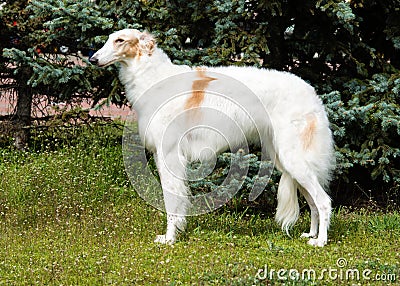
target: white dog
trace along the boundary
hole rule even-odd
[[[91,57],[90,62],[100,67],[104,67],[116,62],[120,63],[120,79],[125,86],[127,97],[137,112],[139,131],[147,149],[154,153],[164,195],[164,201],[167,213],[167,234],[157,236],[156,242],[174,244],[178,232],[186,227],[186,214],[191,202],[187,198],[189,191],[185,181],[186,162],[208,158],[233,146],[240,146],[244,139],[261,142],[271,158],[275,158],[275,165],[282,173],[278,189],[278,203],[275,220],[286,230],[295,223],[299,215],[297,189],[304,196],[311,209],[311,230],[301,236],[310,238],[308,244],[316,246],[324,246],[327,242],[327,231],[330,223],[331,205],[330,198],[324,190],[328,185],[334,165],[333,141],[326,113],[320,100],[311,86],[293,74],[250,67],[191,68],[187,66],[173,64],[165,53],[157,47],[154,39],[151,34],[132,29],[126,29],[111,34],[104,46]],[[148,89],[155,84],[163,80],[169,88],[159,89],[159,96],[145,96]],[[237,81],[248,88],[248,94],[243,94],[243,88],[231,83]],[[202,129],[191,129],[195,126],[212,126],[213,132]],[[174,80],[168,85],[168,79],[186,73],[182,80]],[[185,114],[177,125],[171,123],[177,115]],[[221,116],[207,116],[214,111],[220,112]],[[176,91],[191,91],[181,94],[176,97]]]

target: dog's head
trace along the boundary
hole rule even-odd
[[[133,59],[139,59],[143,56],[151,56],[155,48],[155,40],[151,34],[133,29],[125,29],[116,32],[110,35],[107,41],[102,48],[95,53],[89,60],[91,63],[101,67],[107,66],[117,62],[127,63]]]

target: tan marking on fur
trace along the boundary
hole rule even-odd
[[[150,41],[147,45],[148,55],[151,56],[152,56],[153,53],[155,48],[155,43],[153,39],[152,41]]]
[[[210,77],[205,75],[205,68],[196,68],[197,74],[197,75],[200,79],[193,81],[192,88],[192,92],[191,97],[188,98],[185,104],[185,109],[189,109],[199,107],[203,101],[204,99],[205,90],[208,86],[211,81],[216,80],[216,78]]]
[[[133,58],[137,57],[139,59],[143,54],[147,54],[148,56],[152,55],[155,49],[156,45],[155,40],[152,35],[146,32],[142,32],[140,38],[140,39],[134,36],[122,35],[122,38],[126,40],[123,44],[114,43],[114,49],[118,51],[116,56],[128,57]]]
[[[141,53],[139,45],[139,40],[138,38],[134,38],[126,41],[120,45],[116,44],[114,44],[114,48],[120,50],[117,54],[118,56],[131,57],[133,58],[137,56],[138,54],[140,57]]]
[[[308,149],[312,144],[314,135],[316,130],[317,124],[317,119],[315,115],[311,113],[311,114],[306,115],[306,125],[304,129],[301,134],[301,139],[303,144],[303,148],[306,149]]]
[[[141,56],[141,50],[139,46],[139,40],[136,38],[133,39],[128,41],[126,45],[126,53],[125,51],[126,56],[131,57],[136,57],[137,55]]]
[[[143,48],[146,52],[149,55],[147,56],[152,56],[153,52],[154,52],[155,46],[156,46],[154,37],[149,33],[147,32],[143,32],[140,38],[140,40],[144,41],[145,43],[143,46]]]

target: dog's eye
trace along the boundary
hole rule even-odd
[[[117,44],[119,44],[125,41],[121,38],[119,38],[115,40],[116,45]]]

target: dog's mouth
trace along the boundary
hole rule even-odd
[[[106,67],[113,64],[114,63],[118,61],[118,59],[114,59],[110,61],[106,62],[105,63],[100,61],[97,57],[94,56],[89,59],[89,62],[94,65],[101,68]]]
[[[97,66],[101,68],[103,68],[111,65],[116,62],[114,59],[113,61],[103,64],[98,63]]]

